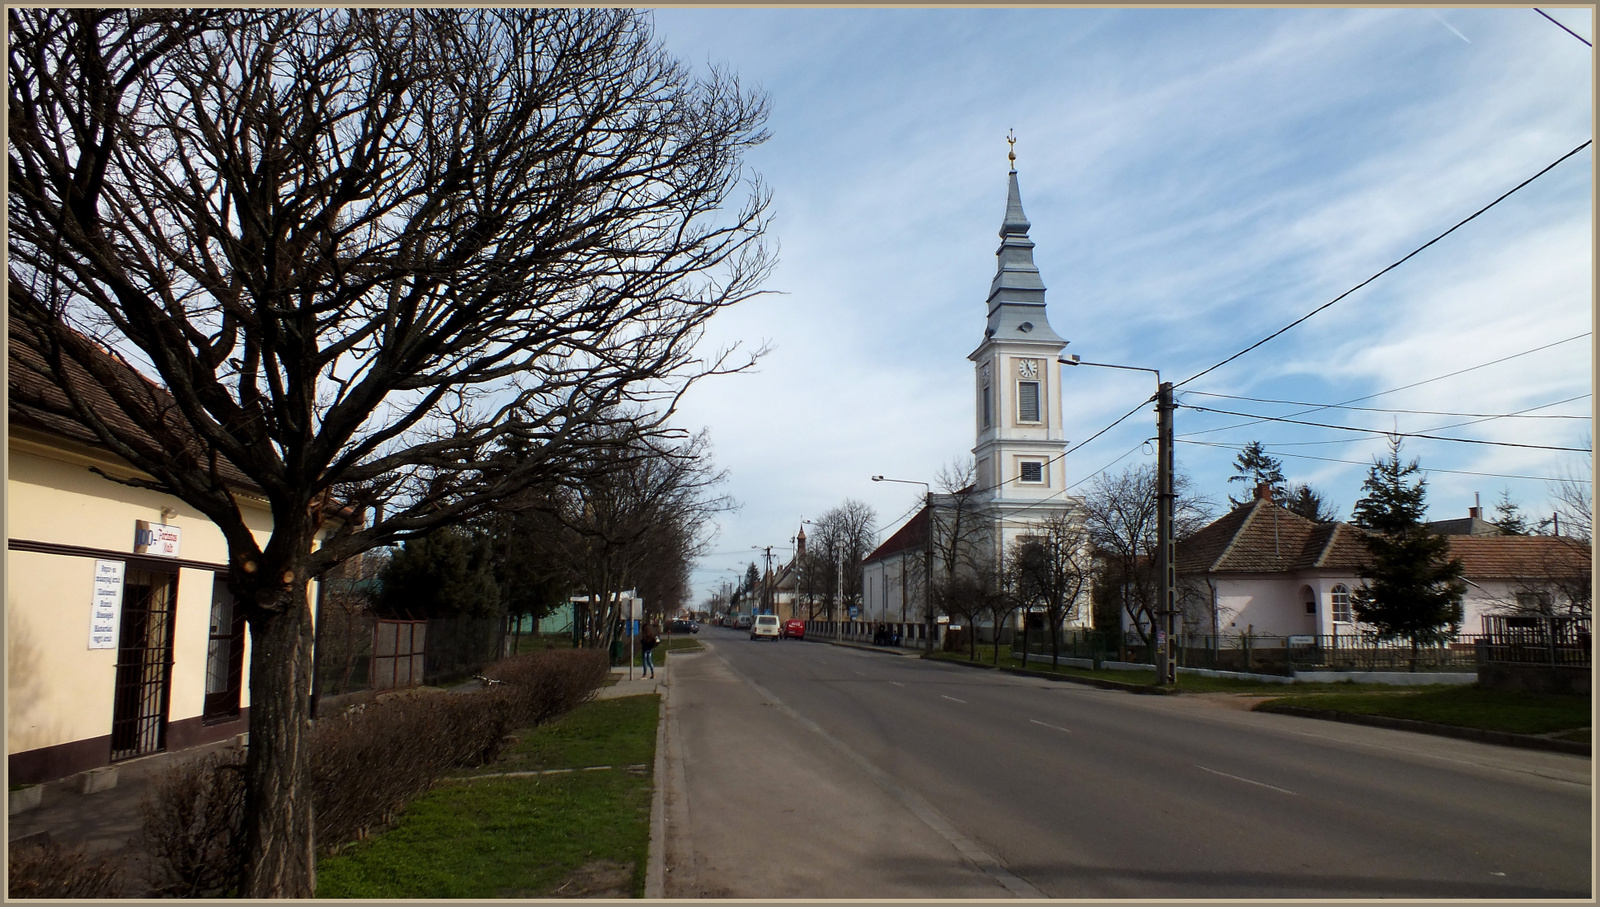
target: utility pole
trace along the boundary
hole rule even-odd
[[[1169,382],[1160,382],[1157,400],[1158,428],[1158,497],[1157,539],[1158,605],[1156,613],[1156,663],[1157,685],[1173,685],[1176,680],[1175,646],[1177,609],[1174,555],[1173,526],[1175,505],[1174,474],[1173,385]]]
[[[924,596],[926,651],[930,656],[934,651],[934,638],[936,631],[936,620],[931,596],[932,584],[934,531],[936,524],[930,487],[925,493],[925,511],[927,515],[927,524],[925,534],[925,556],[923,590]]]

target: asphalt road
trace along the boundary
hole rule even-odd
[[[708,652],[674,658],[667,733],[667,897],[1448,898],[1589,898],[1592,884],[1591,764],[1586,758],[1226,708],[1188,696],[1139,696],[807,642],[751,642],[745,633],[708,627],[699,635]]]

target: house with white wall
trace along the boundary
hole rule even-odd
[[[1270,488],[1262,486],[1254,497],[1174,547],[1185,634],[1202,636],[1252,634],[1256,636],[1353,635],[1358,631],[1351,609],[1351,594],[1364,584],[1358,572],[1367,556],[1359,528],[1343,522],[1318,523],[1287,510],[1272,500]],[[1483,615],[1542,608],[1569,608],[1575,583],[1587,587],[1590,546],[1574,539],[1545,536],[1490,536],[1449,534],[1450,556],[1461,559],[1468,585],[1460,633],[1478,634]]]

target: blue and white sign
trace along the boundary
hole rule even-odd
[[[178,527],[138,520],[136,526],[134,553],[176,558],[180,555],[181,531]]]
[[[118,646],[118,629],[120,606],[123,591],[125,563],[120,561],[96,560],[94,570],[89,649],[112,649]]]

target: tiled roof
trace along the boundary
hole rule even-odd
[[[861,563],[865,564],[909,550],[922,550],[926,543],[926,529],[928,522],[928,511],[925,506],[914,515],[898,530],[866,557]]]
[[[1361,542],[1362,530],[1347,523],[1317,523],[1264,500],[1254,498],[1174,546],[1177,572],[1183,575],[1214,573],[1268,573],[1323,569],[1354,573],[1366,560],[1366,548]],[[1590,563],[1590,546],[1571,538],[1540,536],[1448,536],[1451,557],[1461,557],[1467,578],[1479,579],[1505,579],[1544,576],[1581,576]]]
[[[1183,574],[1210,573],[1257,573],[1314,568],[1337,569],[1352,568],[1360,563],[1363,552],[1353,527],[1337,523],[1317,523],[1258,497],[1240,506],[1174,547],[1177,571]]]
[[[74,408],[45,359],[43,338],[15,317],[8,320],[8,424],[32,428],[64,439],[103,448],[100,438],[76,416]],[[69,358],[63,357],[68,378],[84,403],[120,437],[150,450],[162,446],[132,419],[107,388]],[[169,413],[167,420],[180,419],[170,393],[107,353],[102,353],[121,385],[117,388],[125,396],[139,401],[153,413]],[[227,460],[218,460],[217,473],[224,482],[238,488],[257,490],[257,485]]]
[[[1591,546],[1576,539],[1550,536],[1450,536],[1450,555],[1462,559],[1466,576],[1474,578],[1507,579],[1530,577],[1579,577],[1591,568]]]

